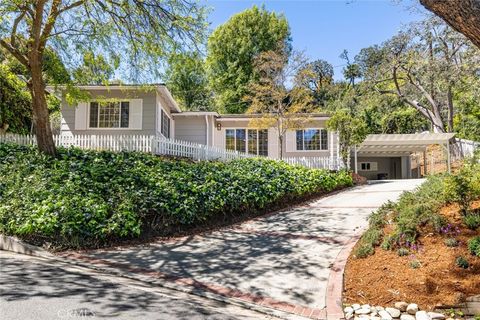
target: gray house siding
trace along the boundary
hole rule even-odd
[[[203,144],[207,144],[207,136],[206,138],[207,131],[206,124],[206,120],[204,116],[178,116],[174,117],[175,121],[175,139],[196,143]],[[210,130],[214,130],[211,127]]]
[[[156,91],[148,91],[148,92],[137,90],[113,89],[115,90],[97,90],[91,91],[92,100],[99,99],[107,99],[111,98],[118,99],[142,99],[142,129],[93,129],[79,130],[75,129],[75,106],[68,105],[63,98],[62,103],[61,135],[70,133],[75,135],[80,134],[85,134],[98,135],[105,134],[118,135],[122,134],[131,135],[135,134],[148,135],[154,135],[156,131]]]

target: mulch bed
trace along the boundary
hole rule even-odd
[[[453,306],[464,301],[465,297],[480,294],[480,258],[471,255],[467,248],[467,241],[474,236],[480,235],[480,231],[469,230],[463,224],[458,205],[448,205],[441,210],[441,214],[446,217],[449,222],[460,229],[460,235],[454,237],[461,242],[458,247],[450,248],[443,243],[446,237],[427,229],[422,230],[422,235],[419,239],[420,250],[409,256],[399,257],[396,250],[388,251],[376,247],[375,254],[363,259],[357,259],[350,255],[345,271],[344,294],[344,303],[368,303],[372,305],[388,305],[398,301],[404,301],[417,303],[421,309],[431,310],[440,306]],[[466,257],[471,266],[467,269],[463,269],[455,265],[455,259],[460,256]],[[421,267],[417,269],[411,268],[409,264],[412,259],[418,259],[421,263]],[[480,200],[474,205],[480,208]]]

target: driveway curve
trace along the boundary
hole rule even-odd
[[[334,293],[327,292],[333,281],[342,282],[340,278],[332,277],[332,271],[340,275],[343,269],[337,258],[342,251],[345,256],[358,234],[367,226],[367,219],[370,213],[387,201],[397,199],[402,192],[414,189],[424,181],[414,179],[384,181],[356,187],[322,198],[305,205],[295,207],[214,232],[162,241],[139,246],[65,254],[66,257],[120,272],[137,275],[194,292],[201,292],[219,296],[228,301],[244,303],[288,315],[319,319],[326,319],[326,302]],[[341,282],[333,285],[341,288]]]

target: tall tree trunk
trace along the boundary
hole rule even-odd
[[[453,96],[451,84],[448,88],[447,94],[447,98],[448,116],[448,130],[449,132],[453,132],[453,119],[454,115]]]
[[[31,76],[31,81],[29,85],[31,96],[32,96],[33,122],[39,150],[49,155],[54,156],[56,155],[56,150],[52,135],[46,98],[45,95],[45,85],[42,72],[42,57],[40,53],[36,52],[31,52],[29,61]]]
[[[447,22],[450,26],[470,39],[476,46],[480,48],[480,0],[420,0],[420,2],[423,6],[437,15]]]

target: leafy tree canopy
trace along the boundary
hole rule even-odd
[[[248,103],[242,102],[243,97],[247,94],[249,85],[259,80],[254,70],[254,62],[256,57],[263,52],[284,50],[291,51],[290,29],[285,16],[268,11],[262,7],[253,6],[253,7],[233,16],[224,24],[218,27],[211,35],[208,40],[207,56],[208,76],[210,85],[216,95],[216,103],[220,110],[230,113],[243,113],[248,107]]]
[[[43,73],[45,62],[44,57],[47,46],[53,48],[60,58],[72,68],[80,65],[84,52],[92,52],[96,55],[101,54],[106,56],[108,61],[115,61],[114,57],[119,57],[119,65],[125,67],[126,77],[141,82],[155,79],[160,75],[161,65],[168,53],[180,46],[192,45],[203,40],[206,27],[204,7],[187,0],[134,0],[122,1],[100,0],[6,0],[0,2],[0,45],[28,70],[29,79],[28,84],[32,98],[32,106],[35,131],[39,148],[45,153],[52,155],[56,154],[50,126],[45,87],[46,80]]]
[[[165,76],[167,85],[183,110],[202,111],[209,111],[214,109],[213,106],[212,95],[209,89],[204,60],[198,52],[187,52],[183,53],[175,53],[170,56],[168,62],[168,67]]]

